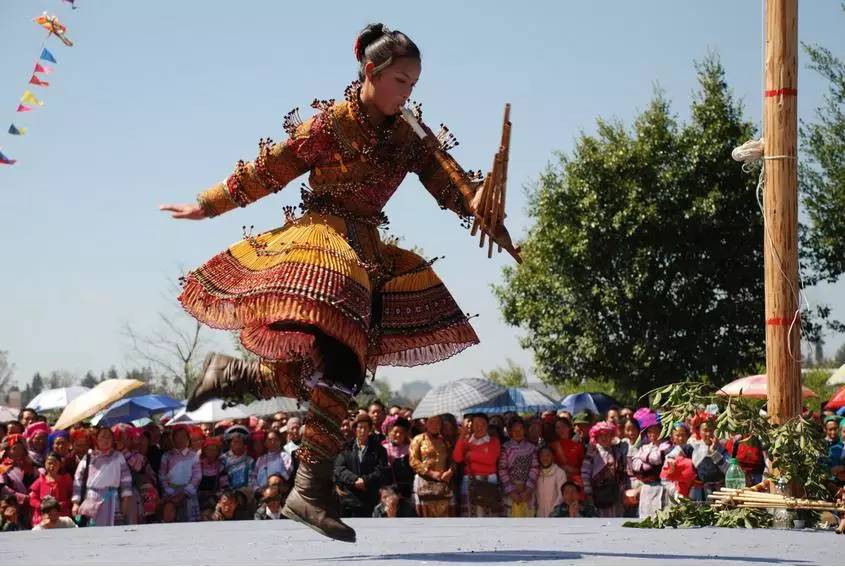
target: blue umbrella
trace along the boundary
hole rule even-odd
[[[184,407],[184,403],[168,396],[152,394],[123,399],[116,402],[97,417],[96,425],[110,426],[120,423],[128,423],[143,418],[147,418],[154,414],[161,413]]]
[[[567,411],[573,415],[584,411],[588,411],[594,415],[598,415],[600,412],[592,396],[588,393],[581,393],[577,394],[572,394],[567,396],[561,400],[561,409]]]
[[[501,414],[508,412],[523,413],[535,413],[545,411],[555,411],[559,405],[551,398],[540,392],[530,388],[518,387],[510,387],[503,393],[489,401],[465,410],[464,414],[474,413]]]

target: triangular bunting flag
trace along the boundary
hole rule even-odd
[[[1,151],[0,153],[0,164],[13,165],[15,164],[17,160],[13,160],[4,155]]]
[[[24,128],[18,128],[13,124],[11,124],[8,133],[14,135],[25,135],[28,129]]]
[[[43,65],[39,63],[36,63],[35,66],[33,73],[38,73],[49,74],[52,72],[52,68],[46,65]]]
[[[43,48],[40,57],[41,61],[42,60],[48,61],[53,63],[57,63],[57,61],[49,50],[45,48]]]
[[[21,105],[18,106],[17,111],[18,112],[27,112],[32,110],[32,108],[21,104]]]
[[[29,84],[33,84],[33,85],[45,87],[49,86],[49,83],[40,79],[34,74],[33,74],[29,82]]]
[[[22,103],[35,104],[33,105],[43,106],[44,103],[37,98],[30,90],[26,90],[20,100]]]

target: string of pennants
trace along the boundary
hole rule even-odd
[[[47,31],[47,35],[41,45],[40,54],[34,65],[28,84],[41,89],[45,89],[51,85],[47,78],[54,70],[50,64],[57,65],[58,61],[50,50],[46,46],[47,41],[54,36],[67,46],[73,46],[73,42],[67,37],[67,29],[55,15],[49,15],[45,12],[32,20]],[[16,113],[21,114],[33,111],[40,107],[44,106],[44,102],[33,91],[31,87],[25,90],[20,98]],[[14,120],[9,126],[7,133],[14,136],[24,136],[29,129],[19,125],[18,120]],[[14,165],[18,161],[7,156],[0,150],[0,165]],[[75,0],[62,0],[71,5],[71,9],[76,9]]]

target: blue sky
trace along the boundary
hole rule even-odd
[[[522,186],[532,183],[556,150],[569,150],[580,131],[592,131],[597,116],[628,121],[647,105],[656,83],[664,89],[680,118],[685,118],[695,82],[693,62],[714,49],[720,54],[735,94],[744,100],[748,116],[759,123],[762,64],[761,2],[748,0],[673,1],[419,2],[143,1],[79,1],[75,12],[58,0],[6,0],[0,4],[0,114],[30,131],[22,138],[1,134],[0,148],[20,163],[0,169],[0,230],[4,251],[0,293],[0,350],[8,350],[19,380],[28,381],[34,372],[64,369],[79,373],[129,365],[128,348],[119,331],[125,321],[143,332],[155,328],[157,311],[174,311],[171,289],[182,268],[193,268],[241,237],[242,224],[265,230],[280,225],[283,205],[298,203],[298,181],[280,194],[207,222],[174,221],[156,209],[161,202],[190,202],[200,190],[228,175],[237,160],[254,158],[259,137],[281,138],[281,117],[293,106],[307,107],[314,98],[339,98],[357,71],[351,49],[358,29],[375,20],[410,34],[423,50],[423,74],[413,97],[423,103],[428,122],[447,122],[462,143],[453,153],[469,169],[488,168],[498,138],[503,103],[512,102],[513,131],[510,170],[509,220],[517,236],[527,227]],[[519,331],[503,323],[490,288],[510,259],[504,255],[489,261],[452,215],[440,210],[414,177],[409,177],[386,208],[393,231],[431,256],[446,255],[435,267],[465,311],[481,314],[474,322],[483,344],[436,366],[379,371],[394,386],[417,377],[437,383],[501,365],[507,357],[529,367],[532,355],[518,346]],[[15,115],[17,100],[25,88],[44,34],[31,20],[44,9],[59,14],[76,45],[69,49],[53,39],[47,44],[58,60],[48,89],[31,88],[46,104],[35,112]],[[836,0],[802,1],[799,36],[845,56],[845,14]],[[798,112],[807,120],[821,101],[827,85],[802,66]],[[845,320],[845,282],[808,291],[810,301],[831,303],[836,317]],[[224,350],[231,340],[220,333],[211,335]],[[829,353],[845,339],[829,337]]]

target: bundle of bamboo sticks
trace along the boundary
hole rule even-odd
[[[842,504],[820,500],[805,499],[788,497],[781,494],[774,494],[767,492],[761,492],[753,488],[749,489],[736,489],[722,488],[707,497],[714,501],[714,505],[729,507],[766,509],[775,508],[826,511],[845,513],[845,508]]]
[[[492,236],[503,222],[506,200],[507,171],[509,158],[509,151],[511,127],[510,116],[510,104],[506,104],[504,114],[501,142],[499,149],[494,158],[492,170],[486,176],[482,185],[480,203],[470,232],[474,237],[481,227],[481,232],[479,246],[483,248],[485,243],[485,236],[490,235],[488,250],[488,258],[492,258],[494,243]],[[502,245],[498,244],[498,252],[502,252]]]

